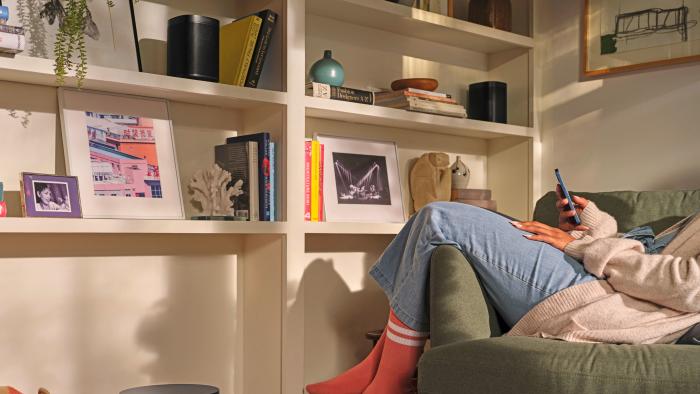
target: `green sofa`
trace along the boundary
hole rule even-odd
[[[418,393],[578,393],[700,393],[700,346],[674,345],[621,345],[576,343],[525,337],[501,337],[506,329],[488,301],[470,264],[456,247],[440,246],[433,254],[431,263],[430,294],[431,349],[425,352],[418,365]],[[620,232],[641,225],[651,225],[657,233],[682,218],[700,209],[700,191],[575,193],[596,202],[601,209],[617,218]],[[552,191],[537,201],[534,219],[554,226],[557,222],[557,213],[554,204],[556,196]]]

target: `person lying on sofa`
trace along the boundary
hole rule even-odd
[[[360,393],[373,394],[404,393],[411,390],[410,382],[429,333],[429,322],[427,288],[431,254],[438,245],[451,245],[459,249],[472,264],[492,305],[511,329],[506,335],[548,338],[574,342],[593,342],[623,344],[682,343],[700,343],[700,213],[687,217],[655,237],[640,229],[618,235],[616,219],[599,209],[593,202],[577,196],[572,197],[582,224],[575,227],[567,221],[575,212],[563,210],[568,203],[557,187],[559,216],[558,229],[534,221],[522,222],[512,221],[494,212],[464,204],[442,202],[429,204],[414,215],[387,248],[369,272],[386,293],[391,308],[387,325],[382,336],[367,358],[351,369],[332,379],[305,387],[310,394]]]

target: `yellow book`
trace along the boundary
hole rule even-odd
[[[317,140],[312,141],[311,174],[311,185],[310,206],[311,222],[318,222],[319,218],[320,176],[320,144]]]
[[[222,27],[220,31],[219,80],[222,83],[240,86],[243,86],[251,63],[254,49],[260,30],[262,19],[256,15],[252,15],[233,22]]]

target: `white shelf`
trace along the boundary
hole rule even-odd
[[[534,48],[534,42],[532,38],[425,11],[381,0],[308,0],[308,12],[312,14],[392,32],[399,34],[485,53],[493,53],[511,49],[521,48],[526,49]]]
[[[240,87],[222,84],[119,69],[89,65],[83,88],[115,93],[164,98],[177,101],[230,108],[245,109],[265,104],[282,105],[287,104],[287,94],[282,92]],[[48,86],[57,86],[56,79],[53,69],[53,60],[23,56],[0,57],[0,80]],[[75,78],[66,78],[66,86],[75,86]]]
[[[413,112],[405,110],[311,97],[306,97],[306,117],[333,120],[395,128],[415,130],[424,132],[490,139],[508,136],[530,137],[534,135],[533,128],[490,122]]]
[[[308,222],[304,224],[304,230],[306,234],[388,234],[393,235],[398,234],[405,224],[401,223],[360,223],[338,222]]]
[[[173,220],[112,219],[76,219],[54,218],[0,218],[0,233],[41,234],[53,233],[66,234],[201,234],[282,234],[286,232],[287,227],[285,222],[245,222],[223,221]]]

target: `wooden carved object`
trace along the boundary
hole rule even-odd
[[[432,202],[437,201],[449,201],[451,194],[451,172],[449,160],[449,156],[445,153],[431,152],[422,155],[416,162],[412,168],[410,174],[410,189],[413,202],[413,207],[415,211]]]

